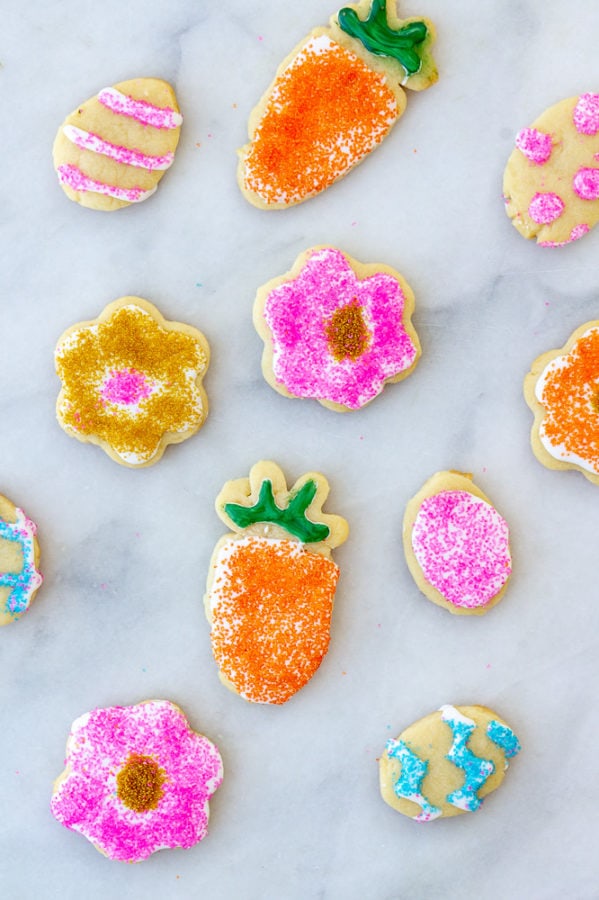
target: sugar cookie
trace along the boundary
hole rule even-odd
[[[164,81],[153,78],[137,78],[104,88],[94,97],[84,102],[71,113],[60,127],[54,142],[53,153],[54,164],[60,183],[68,197],[86,207],[110,211],[142,201],[155,192],[158,183],[172,163],[179,138],[182,119],[172,87]]]
[[[384,801],[401,813],[419,822],[427,822],[440,817],[447,817],[475,811],[480,807],[485,797],[500,786],[510,761],[521,749],[519,741],[510,727],[491,710],[482,706],[458,706],[444,705],[437,711],[416,722],[401,733],[398,738],[388,740],[379,764],[381,793]]]
[[[218,749],[207,738],[191,729],[182,710],[173,703],[163,700],[149,700],[136,705],[94,709],[80,717],[73,723],[67,743],[65,769],[54,783],[51,810],[56,819],[66,827],[83,835],[102,853],[110,859],[138,863],[158,850],[177,847],[190,848],[207,835],[210,798],[223,781],[223,765]]]
[[[206,612],[211,625],[211,643],[221,680],[230,689],[252,702],[282,704],[307,683],[319,667],[329,645],[331,617],[339,570],[331,557],[331,550],[345,541],[348,533],[347,522],[339,516],[322,513],[322,506],[329,492],[328,483],[322,474],[311,472],[304,475],[288,490],[282,470],[274,463],[262,461],[252,467],[249,478],[227,482],[216,500],[217,515],[235,532],[223,536],[216,546],[211,561],[205,600]]]
[[[406,108],[406,96],[402,86],[416,90],[424,89],[438,79],[430,51],[435,33],[432,24],[424,18],[397,19],[394,0],[364,0],[341,10],[331,18],[329,26],[314,29],[281,64],[272,83],[250,117],[248,129],[250,141],[239,152],[238,181],[243,194],[253,205],[267,209],[284,208],[304,201],[325,189],[345,175],[384,139]]]
[[[316,398],[322,405],[337,411],[358,410],[377,396],[387,383],[398,382],[412,372],[420,356],[420,343],[411,322],[414,305],[413,292],[403,277],[393,269],[382,264],[363,265],[334,247],[314,247],[301,254],[290,271],[259,288],[254,306],[254,324],[264,343],[262,366],[265,378],[272,387],[285,397]]]
[[[189,325],[165,320],[153,304],[139,297],[123,297],[109,304],[96,319],[74,325],[65,331],[58,342],[55,355],[56,369],[63,385],[57,403],[57,418],[66,433],[82,441],[97,444],[118,463],[131,467],[150,466],[160,459],[167,445],[183,441],[197,432],[206,420],[208,403],[202,380],[208,368],[210,353],[208,342],[201,332]]]
[[[471,476],[444,470],[432,476],[406,507],[403,526],[403,542],[407,564],[415,582],[427,598],[453,613],[465,615],[480,615],[495,606],[503,597],[512,568],[507,524],[484,494],[473,482]]]
[[[535,417],[531,434],[532,449],[539,461],[550,469],[576,469],[592,482],[599,485],[599,388],[597,380],[599,375],[599,321],[590,321],[576,329],[563,347],[544,353],[534,361],[524,383],[525,398]]]
[[[584,236],[599,219],[599,93],[586,93],[562,101],[549,108],[529,127],[522,129],[516,137],[516,147],[509,158],[504,177],[504,194],[507,212],[518,231],[526,238],[535,238],[540,245],[551,247],[562,246]]]
[[[42,576],[38,569],[40,554],[39,546],[36,536],[37,528],[24,512],[5,497],[0,495],[0,626],[6,625],[18,619],[26,612],[42,582]]]

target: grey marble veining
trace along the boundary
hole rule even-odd
[[[0,41],[2,126],[0,182],[0,335],[0,490],[24,507],[39,525],[45,583],[28,615],[0,633],[1,785],[0,891],[5,898],[209,898],[213,900],[471,900],[593,900],[599,896],[596,684],[599,619],[597,576],[599,490],[577,473],[548,472],[534,459],[528,442],[532,417],[522,398],[522,379],[538,353],[563,344],[575,326],[599,316],[598,233],[560,251],[545,250],[521,238],[504,215],[501,178],[516,132],[560,98],[596,88],[599,8],[594,0],[479,3],[468,0],[405,0],[403,15],[427,14],[437,25],[438,85],[409,98],[406,115],[380,149],[340,184],[305,204],[283,212],[260,212],[246,203],[235,184],[236,148],[245,142],[247,117],[286,54],[314,26],[325,23],[336,8],[323,0],[289,5],[267,0],[78,3],[4,0]],[[212,507],[224,481],[243,476],[260,457],[276,459],[291,479],[310,469],[322,470],[332,483],[327,509],[349,519],[351,539],[335,553],[342,570],[329,654],[311,683],[283,708],[252,707],[219,685],[201,600],[212,547],[224,530]],[[48,803],[72,719],[95,706],[134,703],[156,696],[182,705],[194,727],[219,743],[226,780],[213,799],[209,837],[190,851],[164,851],[137,867],[111,862],[53,820]],[[423,356],[414,374],[361,412],[340,416],[308,401],[288,401],[271,390],[260,375],[261,342],[250,323],[256,287],[288,269],[299,252],[320,242],[336,245],[364,262],[381,261],[400,269],[414,289]],[[55,422],[54,342],[67,326],[96,316],[106,303],[130,292],[155,301],[165,316],[199,326],[211,343],[213,359],[206,382],[211,412],[203,430],[145,471],[124,470],[97,449],[69,439]],[[186,120],[175,164],[149,202],[111,214],[94,213],[66,200],[52,170],[51,147],[56,129],[71,108],[106,85],[141,75],[162,76],[174,84]],[[488,704],[512,724],[524,746],[501,787],[477,814],[421,826],[396,814],[379,799],[377,761],[387,738],[443,703]],[[469,472],[511,523],[515,573],[504,601],[481,619],[453,617],[421,598],[407,571],[400,543],[404,504],[431,474],[446,467]]]

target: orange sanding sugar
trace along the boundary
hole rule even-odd
[[[400,114],[395,96],[382,75],[369,67],[357,56],[324,35],[309,41],[277,79],[246,157],[245,187],[267,203],[296,202],[324,189],[344,174],[383,139]]]
[[[328,649],[333,602],[339,571],[333,560],[309,551],[297,541],[268,539],[250,536],[226,542],[218,555],[209,600],[212,611],[211,637],[214,655],[220,670],[242,696],[251,701],[277,704],[284,703],[310,679],[319,666]]]
[[[192,335],[179,331],[163,329],[153,317],[134,305],[121,307],[108,321],[74,330],[57,350],[56,361],[57,372],[63,383],[63,396],[60,408],[60,418],[65,426],[82,435],[95,435],[119,453],[132,453],[142,458],[151,458],[164,434],[187,430],[200,423],[203,415],[194,381],[187,376],[191,371],[198,375],[204,372],[207,362],[204,352]],[[139,405],[108,403],[102,391],[107,379],[123,373],[141,373],[147,393]]]
[[[563,445],[567,452],[576,454],[599,471],[599,418],[597,407],[599,388],[599,327],[581,336],[568,354],[560,359],[560,364],[547,373],[542,392],[542,401],[545,411],[542,428],[545,436],[555,446]]]

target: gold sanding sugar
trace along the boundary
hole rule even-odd
[[[60,410],[61,421],[68,427],[81,434],[95,434],[119,453],[134,453],[145,459],[152,456],[164,433],[188,430],[202,419],[201,403],[195,384],[195,378],[206,370],[207,360],[202,348],[191,334],[163,329],[150,314],[136,306],[126,306],[117,310],[109,320],[72,332],[57,352],[56,367],[63,384],[64,395]],[[125,370],[140,372],[155,389],[134,411],[106,401],[102,396],[103,380],[112,373]]]
[[[125,806],[138,813],[147,811],[156,808],[164,793],[162,787],[166,779],[166,774],[152,757],[132,753],[116,777],[117,795]]]
[[[369,333],[363,315],[362,308],[357,303],[353,303],[336,310],[326,328],[326,334],[331,354],[339,361],[348,357],[354,360],[364,353],[367,348],[369,340]]]

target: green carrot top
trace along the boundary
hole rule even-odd
[[[305,543],[317,543],[324,540],[329,536],[330,530],[327,525],[310,521],[306,516],[306,511],[315,497],[317,486],[313,480],[306,481],[299,490],[289,495],[289,504],[283,509],[276,504],[271,480],[266,479],[262,482],[257,502],[250,507],[232,503],[225,504],[223,512],[241,529],[257,523],[269,523],[276,524]]]
[[[360,18],[354,6],[344,7],[337,13],[337,22],[342,31],[350,36],[359,40],[368,51],[377,56],[393,58],[402,66],[408,78],[420,72],[432,37],[431,31],[426,20],[408,20],[404,22],[398,21],[399,27],[395,28],[389,24],[387,12],[387,0],[371,0],[370,12],[365,20]]]

